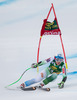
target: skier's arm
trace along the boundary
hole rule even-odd
[[[52,58],[47,58],[49,59],[45,59],[44,61],[41,61],[37,63],[34,63],[30,66],[33,68],[35,68],[42,65],[46,64],[51,61]]]
[[[61,88],[65,87],[64,86],[64,84],[66,81],[67,80],[66,69],[65,65],[63,65],[62,70],[63,78],[61,82],[59,84],[58,82],[58,87]]]
[[[66,69],[65,65],[63,65],[62,70],[63,77],[62,82],[64,82],[64,84],[67,78]]]

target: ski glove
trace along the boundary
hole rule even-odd
[[[60,89],[64,87],[64,82],[63,81],[60,83],[58,83],[58,86]]]
[[[39,65],[37,63],[33,63],[31,66],[31,68],[35,68]]]

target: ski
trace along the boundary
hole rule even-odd
[[[26,91],[36,90],[36,87],[30,87],[26,88],[21,88],[21,90]]]
[[[40,86],[34,86],[34,87],[22,88],[21,89],[21,90],[26,91],[32,91],[38,89],[46,91],[50,91],[50,88],[44,88]]]
[[[36,88],[46,91],[50,91],[50,88],[44,88],[40,86],[36,86]]]

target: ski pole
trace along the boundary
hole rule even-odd
[[[22,74],[18,80],[4,87],[6,88],[18,82],[22,77],[25,73],[27,71],[32,68],[31,67],[27,69],[22,73]]]

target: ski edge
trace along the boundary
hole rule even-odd
[[[26,88],[21,88],[21,90],[26,91],[36,90],[36,87],[30,87]]]
[[[36,86],[36,88],[46,91],[50,91],[50,88],[44,88],[40,86]]]
[[[50,88],[45,88],[38,86],[32,86],[34,87],[22,88],[21,89],[21,90],[26,91],[32,91],[38,89],[46,91],[50,91]]]

